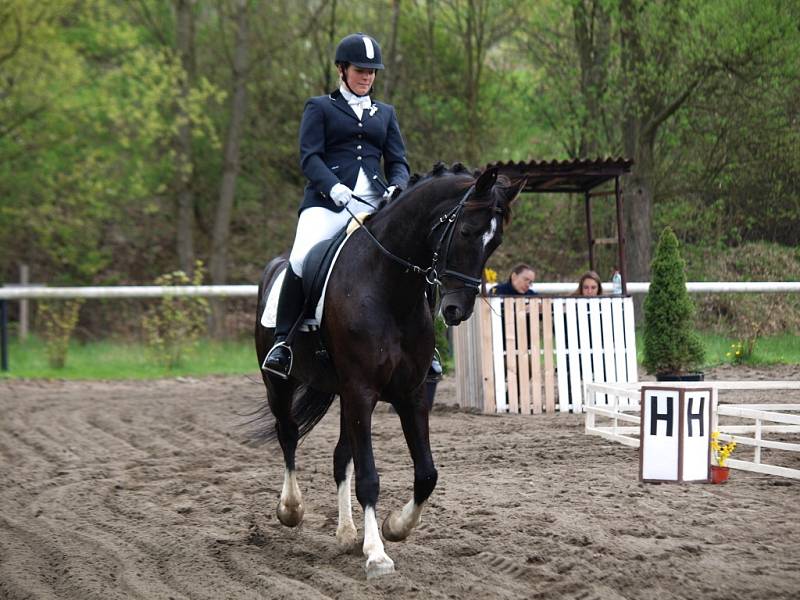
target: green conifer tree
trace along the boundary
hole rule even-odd
[[[644,330],[644,365],[648,373],[685,373],[699,367],[704,359],[704,350],[693,328],[694,305],[686,289],[685,270],[685,263],[680,254],[678,239],[668,226],[663,231],[659,241],[655,256],[651,264],[651,281],[649,291],[644,302],[645,325]]]

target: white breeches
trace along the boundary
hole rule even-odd
[[[338,231],[344,227],[351,218],[346,209],[337,213],[322,207],[312,207],[302,211],[299,218],[296,235],[289,259],[292,269],[296,275],[302,277],[302,264],[307,254],[314,245],[323,240],[332,238]],[[366,212],[370,213],[375,210],[370,206],[354,199],[346,207],[354,214]],[[378,195],[364,198],[372,204],[376,206],[380,199]]]

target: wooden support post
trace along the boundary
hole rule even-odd
[[[589,259],[589,270],[594,271],[595,269],[594,242],[593,236],[592,221],[591,198],[589,191],[585,191],[585,208],[587,232]]]
[[[508,405],[508,412],[512,414],[519,414],[518,378],[517,353],[515,326],[516,300],[512,297],[507,297],[503,299],[503,312],[505,335],[506,370],[505,375],[507,383]]]
[[[26,341],[29,333],[29,299],[21,299],[19,302],[19,318],[18,339],[21,343]],[[25,288],[30,282],[30,271],[29,266],[25,264],[21,264],[19,268],[20,285]]]
[[[528,340],[527,329],[527,318],[530,305],[528,299],[520,298],[515,302],[516,308],[516,332],[518,377],[519,387],[519,405],[520,413],[526,415],[531,414],[531,380],[529,367],[530,363],[529,352],[530,345]]]
[[[483,396],[482,405],[484,413],[497,413],[497,408],[495,394],[495,378],[493,361],[494,357],[493,348],[492,331],[491,307],[487,299],[481,298],[479,304],[477,317],[480,319],[479,324],[480,363],[479,367],[481,371],[483,384],[482,389]]]
[[[543,348],[544,354],[544,378],[545,400],[545,408],[546,412],[551,413],[555,412],[555,377],[553,361],[554,360],[553,349],[553,332],[552,301],[549,299],[544,299],[542,305]]]
[[[542,389],[542,385],[543,379],[541,366],[540,317],[542,313],[542,299],[532,299],[530,301],[529,334],[531,353],[531,369],[532,373],[531,378],[532,390],[533,414],[540,414],[543,408]]]
[[[615,178],[615,189],[616,207],[617,223],[618,247],[618,266],[622,281],[622,293],[627,295],[627,274],[625,260],[625,237],[624,220],[622,198],[622,194],[620,186],[620,179],[617,175]]]
[[[0,299],[0,368],[4,371],[8,371],[8,359],[7,336],[7,301],[3,299]]]

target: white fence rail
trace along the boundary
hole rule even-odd
[[[761,449],[776,450],[790,452],[800,452],[800,443],[781,440],[765,439],[766,434],[800,435],[800,414],[790,414],[800,412],[800,404],[779,403],[761,404],[719,404],[718,399],[718,390],[800,390],[800,381],[706,381],[697,383],[680,382],[642,382],[635,384],[607,384],[585,383],[585,433],[598,436],[632,447],[639,447],[641,426],[640,411],[641,386],[658,387],[712,388],[712,430],[720,430],[720,439],[755,448],[752,461],[729,458],[727,464],[731,468],[800,479],[800,469],[765,463]],[[718,420],[721,416],[736,419],[735,423],[722,423]],[[742,420],[753,420],[754,424],[741,424]],[[598,419],[604,419],[604,424],[597,423]],[[621,426],[620,422],[632,424]],[[776,423],[767,425],[763,422]]]
[[[42,299],[55,298],[137,298],[160,297],[166,295],[184,295],[246,297],[257,295],[257,285],[207,285],[205,286],[121,286],[89,287],[52,287],[28,286],[0,287],[0,300]],[[796,282],[687,282],[687,290],[691,293],[763,293],[800,292],[800,281]],[[533,288],[540,294],[570,294],[575,291],[576,283],[536,283]],[[649,282],[628,282],[627,287],[629,294],[646,293],[649,288]],[[606,283],[607,289],[612,289],[611,283]]]
[[[135,298],[156,298],[168,296],[238,297],[255,297],[259,287],[255,285],[215,285],[195,286],[187,285],[185,286],[108,286],[62,287],[26,287],[0,288],[0,300],[41,299],[61,299],[84,298],[92,299]]]

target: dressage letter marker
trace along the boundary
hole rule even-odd
[[[676,389],[642,387],[641,395],[640,480],[645,481],[708,481],[710,466],[710,431],[711,389]]]

